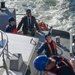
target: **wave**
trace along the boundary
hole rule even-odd
[[[38,19],[45,22],[47,24],[54,27],[54,28],[62,30],[69,31],[73,33],[75,32],[75,0],[6,0],[6,6],[12,8],[10,7],[14,8],[15,7],[17,15],[18,14],[25,14],[26,9],[30,8],[32,10],[32,14]],[[17,18],[17,22],[19,22],[21,20],[22,16],[20,17],[19,15]]]

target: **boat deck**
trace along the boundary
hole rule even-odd
[[[35,36],[36,37],[30,37],[22,35],[11,34],[7,33],[8,39],[8,46],[9,56],[10,58],[13,54],[18,53],[22,54],[23,59],[23,63],[21,67],[18,71],[10,70],[8,71],[13,75],[30,75],[29,73],[31,73],[31,75],[35,75],[40,75],[38,71],[34,69],[36,68],[33,67],[33,59],[37,56],[36,51],[38,48],[39,47],[44,43],[45,39],[44,37],[46,33],[47,35],[48,31],[43,31],[39,33],[37,32]],[[55,41],[56,43],[56,36],[60,36],[60,44],[57,44],[57,47],[58,55],[61,55],[68,59],[72,58],[70,56],[71,43],[70,38],[70,34],[67,32],[55,30],[53,30],[52,33],[52,37]],[[6,75],[6,74],[5,70],[1,69],[0,70],[0,75]],[[2,58],[1,56],[0,61],[0,66],[3,65]],[[10,65],[8,65],[9,64],[11,63],[9,62],[7,62],[8,67],[9,69]],[[0,39],[0,45],[1,47],[2,45],[2,43]],[[3,39],[3,43],[5,43],[5,39]],[[1,53],[1,49],[3,48],[0,47],[0,51]],[[15,68],[15,67],[13,64],[14,68]],[[39,38],[39,42],[38,40]],[[5,55],[6,57],[6,54]]]
[[[36,57],[32,56],[35,54],[35,50],[36,44],[37,42],[38,44],[38,38],[31,37],[22,35],[14,34],[6,33],[8,37],[8,52],[9,56],[7,59],[7,55],[6,52],[7,52],[5,49],[5,55],[4,56],[6,57],[4,57],[6,60],[7,67],[10,69],[12,66],[12,70],[9,70],[9,74],[10,73],[13,75],[26,75],[28,67],[30,66],[34,67],[32,66],[33,62],[32,64],[34,58]],[[0,75],[7,75],[5,70],[2,68],[0,68]],[[0,49],[0,53],[1,53],[3,48],[2,47],[2,41],[0,36],[0,47],[1,45]],[[1,55],[0,60],[0,66],[3,66],[3,60],[1,59],[3,59]],[[22,56],[22,60],[21,57],[20,59],[18,55],[17,57],[17,54],[21,54]],[[3,41],[3,45],[4,44],[6,40],[4,37]],[[20,63],[16,63],[16,61],[18,62]],[[34,42],[35,40],[36,42],[36,43]],[[13,55],[14,54],[16,55]]]

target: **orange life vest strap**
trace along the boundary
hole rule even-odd
[[[51,47],[48,41],[49,40],[45,40],[45,41],[47,44],[50,51],[52,51]]]
[[[52,41],[54,48],[55,49],[56,49],[56,45],[54,41],[52,39]]]

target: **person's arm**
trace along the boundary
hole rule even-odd
[[[24,19],[25,18],[22,18],[17,28],[18,31],[21,27],[23,23]]]
[[[38,54],[42,53],[45,48],[45,43],[37,50],[37,54]]]
[[[7,25],[5,29],[5,32],[9,32],[10,34],[11,30],[10,27]]]

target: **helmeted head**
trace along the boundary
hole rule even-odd
[[[9,22],[14,21],[16,20],[12,17],[11,16],[8,20]]]
[[[42,55],[38,56],[34,59],[33,64],[35,68],[39,71],[43,71],[46,65],[48,59],[46,55]]]

